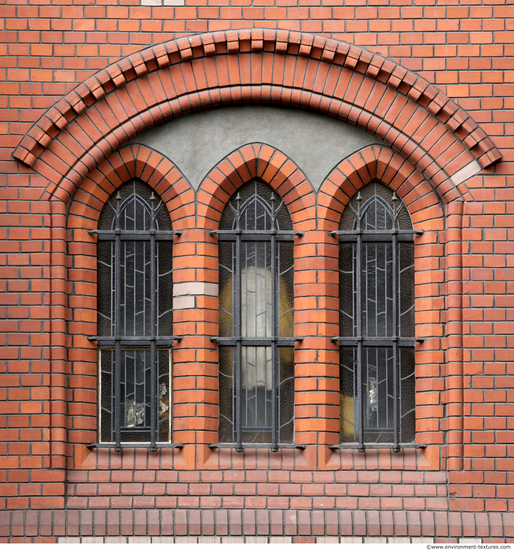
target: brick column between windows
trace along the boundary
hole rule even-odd
[[[198,453],[210,453],[203,445],[218,442],[218,346],[210,340],[218,334],[218,262],[217,258],[218,248],[215,237],[210,236],[207,230],[194,230],[188,229],[174,241],[174,333],[184,339],[175,343],[173,358],[174,432],[173,437],[174,443],[183,443],[187,446],[191,444],[191,451],[185,451],[189,465],[193,467],[193,445],[198,445]],[[198,457],[199,462],[203,463],[205,457]]]

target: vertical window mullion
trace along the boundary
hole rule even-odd
[[[274,196],[272,193],[271,198],[271,226],[272,230],[271,239],[271,279],[272,325],[272,420],[272,451],[278,451],[278,445],[277,439],[278,435],[278,421],[279,415],[277,393],[279,384],[277,379],[279,374],[277,351],[277,338],[279,334],[277,309],[279,301],[278,296],[278,289],[276,273],[277,265],[277,246],[276,237]]]
[[[358,196],[358,227],[359,231],[357,235],[356,252],[356,275],[357,291],[356,295],[357,301],[356,307],[357,315],[357,339],[358,343],[357,354],[357,365],[358,411],[358,436],[360,449],[364,450],[364,392],[362,376],[363,364],[363,339],[362,316],[362,281],[363,277],[362,272],[362,223],[360,193]]]
[[[398,250],[398,240],[396,220],[396,208],[394,208],[392,244],[392,291],[393,301],[392,305],[393,313],[393,373],[394,381],[393,386],[394,390],[393,394],[394,410],[394,445],[393,450],[399,452],[399,428],[400,424],[399,417],[400,412],[398,399],[399,397],[399,365],[398,342],[399,333],[398,332]],[[393,196],[394,204],[396,206],[395,196]]]
[[[115,256],[115,279],[114,283],[115,289],[115,309],[114,332],[115,343],[114,374],[115,381],[114,388],[114,394],[115,408],[114,412],[115,426],[115,443],[117,452],[121,450],[121,414],[122,410],[121,399],[121,336],[120,331],[121,309],[121,267],[120,263],[121,259],[121,239],[120,216],[121,196],[119,192],[116,197]]]
[[[241,286],[241,250],[242,246],[241,237],[241,219],[240,221],[241,211],[240,207],[241,199],[239,193],[236,198],[236,239],[235,246],[236,250],[235,257],[234,300],[235,324],[236,350],[235,381],[234,379],[235,393],[235,415],[234,424],[235,424],[237,451],[241,452],[243,450],[242,441],[242,408],[241,404],[242,380],[241,372],[242,368],[242,335],[241,296],[242,289]]]
[[[150,443],[152,452],[157,449],[156,444],[157,428],[158,424],[157,419],[157,409],[156,405],[157,397],[157,369],[158,367],[156,353],[156,325],[157,321],[156,316],[156,266],[155,211],[155,200],[153,192],[150,199],[151,205],[150,238],[150,324],[151,348],[150,352],[151,386],[150,392],[151,400],[151,422],[150,435],[151,439]],[[142,317],[145,317],[145,311]],[[147,277],[144,277],[145,282]]]

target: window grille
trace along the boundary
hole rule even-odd
[[[365,187],[349,203],[342,216],[340,230],[332,233],[340,238],[340,337],[332,339],[340,343],[340,393],[341,439],[344,447],[369,448],[391,447],[398,452],[401,447],[418,446],[413,443],[415,438],[414,277],[414,236],[421,233],[413,230],[409,214],[405,206],[391,190],[379,183],[372,183]]]
[[[275,451],[280,447],[293,446],[294,393],[293,258],[294,233],[290,215],[285,204],[271,188],[255,179],[241,188],[237,195],[230,200],[222,215],[218,234],[220,297],[219,322],[220,335],[217,339],[220,349],[220,444],[215,446],[231,446],[240,451],[249,446],[266,446]]]
[[[172,397],[172,366],[173,326],[172,291],[172,243],[174,232],[166,209],[148,186],[138,181],[133,181],[122,186],[117,193],[108,200],[100,216],[99,230],[90,232],[98,237],[97,265],[98,269],[98,336],[90,339],[98,341],[99,354],[99,442],[88,447],[113,447],[119,451],[123,446],[156,448],[171,445]]]

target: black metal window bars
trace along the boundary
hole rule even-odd
[[[172,289],[171,248],[174,235],[180,235],[181,231],[159,230],[157,219],[161,210],[161,218],[169,218],[161,200],[157,206],[155,195],[151,192],[148,202],[141,196],[141,192],[150,193],[150,189],[140,182],[131,182],[119,189],[125,192],[127,185],[134,189],[123,203],[120,191],[115,198],[115,208],[109,201],[107,205],[113,210],[108,217],[112,220],[111,228],[89,231],[98,238],[98,264],[108,268],[101,283],[99,272],[98,313],[106,321],[104,330],[99,330],[100,335],[88,339],[97,342],[99,350],[99,442],[87,445],[88,448],[113,448],[119,452],[124,447],[144,447],[154,451],[161,447],[183,447],[171,442],[171,414],[172,410],[171,381],[171,351],[174,341],[182,338],[172,335]],[[166,272],[159,273],[159,243],[168,243],[167,256]],[[159,282],[161,278],[169,288],[162,288],[161,292],[167,296],[166,311],[159,311]],[[159,334],[159,321],[167,316],[167,327],[167,335]],[[160,416],[165,416],[161,423]]]
[[[236,207],[230,201],[228,205],[233,216],[232,229],[211,230],[211,235],[217,235],[221,250],[224,242],[232,244],[231,250],[225,249],[228,253],[227,263],[232,262],[232,267],[225,268],[230,272],[230,312],[225,311],[220,297],[220,314],[230,315],[230,336],[214,337],[210,340],[219,343],[221,357],[226,349],[229,353],[230,387],[224,388],[220,382],[220,392],[232,392],[229,405],[231,418],[221,419],[230,423],[230,434],[226,437],[232,441],[216,443],[210,447],[231,447],[240,452],[246,447],[265,447],[275,451],[281,448],[303,447],[279,441],[281,427],[281,402],[281,386],[289,383],[293,389],[294,373],[281,380],[280,348],[291,348],[291,361],[295,342],[303,339],[281,336],[281,316],[279,307],[280,297],[281,276],[279,243],[291,243],[291,261],[287,271],[293,274],[292,245],[295,235],[302,236],[301,232],[279,229],[278,216],[282,208],[287,209],[283,201],[275,208],[276,197],[272,189],[269,203],[259,196],[257,187],[263,183],[255,183],[255,192],[242,206],[239,192],[235,199]],[[255,295],[252,299],[258,302],[270,300],[269,319],[262,322],[272,325],[263,331],[255,330],[255,320],[252,330],[247,329],[249,317],[255,318],[258,314],[246,305],[244,293],[248,291],[248,283],[244,282],[250,268],[246,267],[251,260],[254,270],[259,268],[258,254],[266,265],[266,272],[259,275],[268,281],[263,283],[268,288],[265,292],[252,287]],[[259,381],[258,368],[265,379],[270,376],[262,372],[271,370],[271,392],[264,388],[270,381]],[[260,210],[260,214],[255,213],[250,221],[244,217],[251,205]],[[290,437],[293,438],[292,424],[294,415],[293,405],[289,402],[290,410]],[[269,442],[255,442],[265,432],[272,437]],[[256,387],[260,382],[261,395],[255,386],[251,393],[248,386],[253,383]],[[292,390],[286,401],[294,399]],[[220,379],[223,374],[220,357]],[[289,312],[292,318],[292,301]],[[250,365],[250,354],[254,364]],[[267,364],[259,367],[258,362]],[[227,396],[219,396],[221,401]],[[261,244],[261,253],[257,250]],[[258,221],[260,215],[260,228]]]
[[[414,396],[405,396],[413,399],[408,411],[402,411],[402,385],[406,379],[409,384],[409,392],[414,392],[414,353],[405,359],[411,363],[407,375],[403,376],[400,354],[402,349],[414,349],[416,341],[421,342],[425,340],[404,336],[401,326],[400,297],[400,275],[411,270],[411,296],[405,310],[411,317],[412,330],[407,330],[414,335],[413,266],[413,248],[408,265],[400,267],[400,243],[413,243],[415,235],[420,235],[424,232],[408,229],[399,229],[398,218],[403,203],[398,207],[396,194],[383,189],[381,194],[392,193],[389,204],[375,193],[363,206],[361,192],[356,196],[357,209],[349,201],[348,207],[354,215],[353,228],[330,232],[331,236],[338,237],[340,244],[340,256],[346,254],[346,270],[340,267],[341,279],[340,298],[349,304],[347,311],[341,306],[342,335],[331,339],[341,345],[341,409],[346,405],[346,410],[341,412],[342,423],[351,428],[350,442],[329,447],[333,449],[354,447],[363,452],[366,448],[391,448],[396,452],[408,447],[422,448],[426,446],[401,441],[401,419],[408,414],[414,414]],[[374,211],[375,221],[368,229],[366,222],[373,210],[382,209],[380,216]],[[343,397],[344,376],[350,379],[346,384],[350,397]],[[380,442],[380,438],[387,439],[386,443]],[[372,185],[384,187],[377,183]]]

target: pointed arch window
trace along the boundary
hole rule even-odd
[[[340,383],[341,442],[345,447],[370,448],[389,447],[398,452],[401,447],[415,446],[415,380],[414,270],[414,238],[415,234],[409,214],[404,204],[392,190],[377,182],[365,186],[350,202],[343,213],[339,231],[332,233],[340,238],[340,337],[334,339],[340,342]]]
[[[97,341],[99,352],[99,443],[91,446],[115,447],[118,451],[124,446],[149,448],[154,451],[160,446],[171,444],[172,395],[171,390],[171,350],[173,343],[172,274],[172,241],[174,233],[166,208],[146,184],[136,180],[121,186],[118,192],[110,197],[101,214],[97,231],[98,245],[97,261],[98,269],[98,336],[92,339]]]
[[[271,188],[257,179],[243,186],[231,199],[224,210],[218,231],[219,253],[220,308],[219,312],[220,382],[220,446],[232,446],[239,450],[249,446],[264,446],[273,449],[293,445],[294,398],[293,271],[293,244],[294,234],[291,217],[285,204]]]

